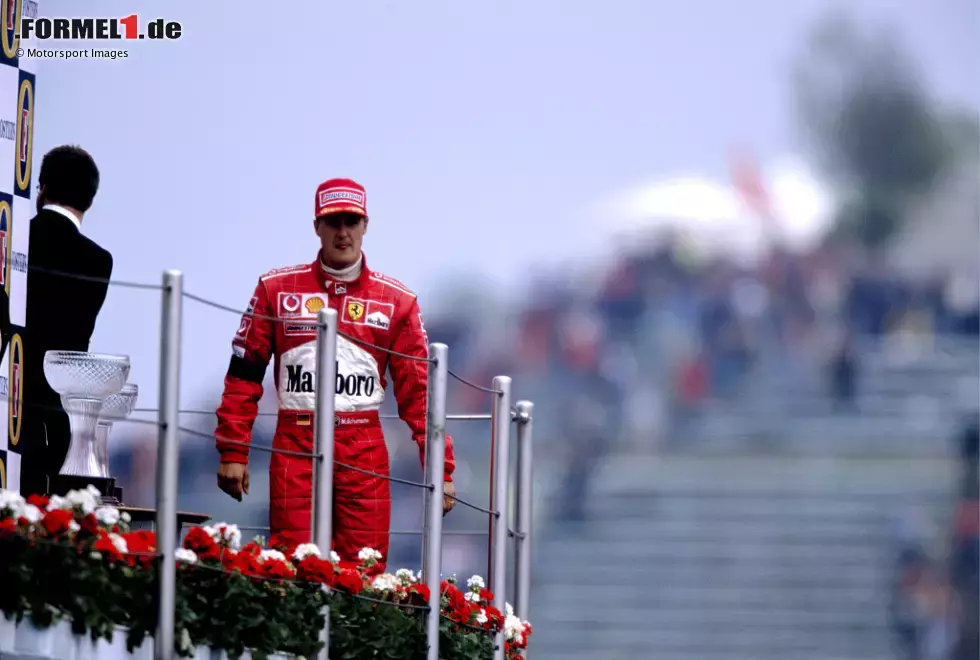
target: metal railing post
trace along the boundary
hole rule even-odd
[[[156,524],[157,550],[160,556],[159,576],[158,617],[154,656],[156,660],[170,660],[174,657],[176,593],[176,573],[175,552],[178,540],[177,517],[177,502],[179,455],[179,420],[183,281],[181,271],[168,270],[163,273],[160,358],[159,425],[156,484]]]
[[[428,648],[426,660],[439,660],[439,641],[441,590],[442,522],[443,515],[446,412],[448,381],[448,347],[441,343],[432,343],[429,348],[429,356],[432,360],[428,365],[427,425],[425,473],[432,486],[427,492],[425,512],[423,558],[423,577],[430,594],[426,631]]]
[[[508,543],[508,512],[509,460],[510,426],[512,421],[511,410],[511,378],[506,376],[498,376],[493,379],[492,426],[493,453],[491,466],[492,482],[492,496],[490,509],[497,514],[491,517],[491,537],[489,581],[494,595],[493,606],[502,612],[505,612],[507,579],[506,570]],[[494,660],[504,660],[504,634],[501,630],[495,637]]]
[[[325,556],[329,555],[332,544],[333,481],[334,472],[335,391],[337,348],[338,315],[336,310],[324,307],[318,314],[316,347],[317,351],[315,417],[313,458],[312,521],[313,541]],[[327,607],[325,625],[320,637],[325,646],[317,656],[319,660],[327,660],[329,656],[330,611]]]
[[[515,614],[523,620],[529,620],[530,579],[531,563],[531,544],[533,521],[533,455],[532,451],[533,403],[529,401],[519,401],[516,405],[517,437],[517,471],[515,537],[516,549],[515,556],[516,592],[514,598]]]

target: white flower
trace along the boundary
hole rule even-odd
[[[312,543],[305,543],[299,545],[294,551],[292,556],[295,561],[300,562],[310,556],[321,557],[321,553],[318,547]]]
[[[509,603],[505,603],[505,608],[506,614],[504,624],[504,631],[506,640],[519,644],[523,642],[523,633],[528,622],[522,620],[514,614],[513,608]]]
[[[335,551],[331,550],[328,558],[329,562],[336,565],[341,561],[339,554]]]
[[[478,575],[474,575],[467,580],[467,585],[470,590],[476,592],[480,590],[485,588],[485,583],[482,577]]]
[[[101,498],[101,492],[94,485],[90,484],[86,487],[85,492],[86,492],[97,500]]]
[[[394,591],[398,586],[395,577],[388,573],[384,573],[375,578],[372,583],[372,589],[384,592]]]
[[[205,526],[203,529],[218,543],[226,543],[228,547],[234,550],[239,550],[241,546],[242,535],[240,529],[235,525],[229,525],[225,523],[220,523],[213,526]]]
[[[177,548],[174,555],[176,561],[191,564],[197,564],[198,558],[195,552],[191,550],[182,548]]]
[[[65,498],[71,508],[79,510],[84,516],[94,512],[99,503],[99,494],[98,490],[91,486],[83,490],[75,490],[69,491]]]
[[[383,555],[377,550],[368,547],[364,547],[359,551],[358,556],[359,561],[368,565],[369,566],[381,560]]]
[[[71,504],[66,499],[61,496],[55,495],[51,495],[49,498],[49,502],[47,507],[47,511],[51,511],[61,509],[71,509]]]
[[[129,513],[124,511],[120,515],[120,519],[123,523],[127,523],[131,522],[131,517]]]
[[[523,623],[518,617],[511,615],[505,616],[504,628],[506,639],[519,644],[523,641],[523,632],[524,628]]]
[[[18,517],[26,501],[19,493],[9,490],[0,490],[0,513],[6,510],[10,511],[13,517]]]
[[[477,602],[479,599],[479,593],[471,591],[464,592],[464,599],[470,602]]]
[[[486,623],[488,620],[485,610],[481,608],[478,615],[477,614],[476,623],[481,625]]]
[[[270,560],[277,560],[285,562],[286,558],[284,554],[277,550],[266,549],[268,550],[262,550],[259,555],[259,561],[264,562]]]
[[[188,631],[186,628],[181,628],[178,639],[178,648],[183,651],[189,651],[193,649],[192,640]]]
[[[97,508],[94,512],[94,514],[99,523],[111,527],[117,525],[121,516],[119,510],[114,507],[104,506]]]
[[[78,532],[81,528],[80,526],[76,521],[72,520],[69,524],[69,530],[72,532]]]
[[[35,524],[40,521],[43,515],[39,508],[31,504],[24,504],[24,505],[20,512],[18,517],[22,517],[28,520],[29,524]]]
[[[418,581],[418,579],[414,573],[409,569],[402,568],[396,571],[395,576],[401,585],[406,587],[410,586]]]
[[[128,551],[128,546],[126,540],[121,536],[117,534],[113,533],[109,534],[109,538],[118,552],[125,555]]]

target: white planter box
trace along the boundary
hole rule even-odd
[[[17,627],[15,638],[15,652],[19,654],[31,655],[62,660],[74,660],[76,645],[76,640],[72,633],[70,621],[61,621],[49,628],[42,630],[37,628],[26,618]]]
[[[153,660],[153,637],[146,637],[140,646],[131,653],[126,649],[126,637],[129,629],[119,628],[114,632],[112,641],[101,639],[93,643],[89,637],[75,637],[76,643],[75,654],[71,660]]]
[[[17,623],[13,620],[9,620],[0,612],[0,653],[13,653],[15,649]]]
[[[199,647],[193,660],[229,660],[228,654],[223,650],[207,648],[208,647]],[[272,654],[267,656],[268,660],[289,660],[295,656],[289,656],[277,654]],[[252,655],[247,649],[238,660],[252,660]]]
[[[111,642],[101,639],[94,643],[89,636],[73,636],[70,622],[62,621],[47,629],[38,629],[27,618],[19,624],[6,620],[0,613],[0,652],[21,654],[53,660],[153,660],[154,642],[152,637],[146,637],[140,647],[129,653],[126,648],[127,629],[116,629]],[[229,660],[227,653],[223,650],[199,647],[191,660]],[[269,660],[290,660],[291,656],[276,654],[268,656]],[[251,652],[246,651],[239,660],[252,660]]]

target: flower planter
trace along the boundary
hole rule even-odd
[[[213,649],[206,647],[198,647],[192,660],[230,660],[230,657],[225,650],[219,649]],[[277,654],[266,655],[267,660],[291,660],[293,656]],[[248,649],[239,658],[239,660],[253,660],[253,656]]]
[[[19,654],[70,660],[74,658],[77,644],[72,632],[70,621],[61,621],[46,629],[41,629],[37,627],[30,621],[26,619],[17,625],[14,652]]]
[[[13,653],[15,649],[15,642],[17,625],[14,620],[8,620],[1,611],[0,614],[0,653]]]
[[[154,641],[152,637],[145,638],[140,646],[131,653],[127,650],[126,639],[129,632],[127,628],[120,627],[115,630],[111,641],[101,639],[93,643],[89,637],[76,637],[75,655],[72,660],[153,660]]]
[[[264,611],[263,634],[276,632],[298,642],[296,650],[310,649],[322,630],[327,606],[342,622],[334,643],[338,656],[358,655],[361,642],[373,645],[379,640],[359,639],[364,628],[383,638],[389,656],[411,655],[426,638],[411,609],[440,602],[440,614],[461,625],[447,632],[463,647],[474,650],[464,660],[490,660],[487,645],[476,637],[503,632],[508,642],[507,660],[520,660],[532,628],[510,611],[502,612],[491,606],[495,599],[478,575],[470,579],[464,592],[452,577],[440,581],[440,593],[434,594],[408,569],[378,575],[375,569],[382,556],[377,550],[363,547],[356,557],[343,562],[336,552],[274,538],[269,549],[254,541],[241,546],[241,532],[235,525],[219,524],[191,528],[172,557],[176,564],[176,625],[187,626],[186,621],[199,621],[217,607],[228,622],[256,615],[256,604]],[[130,530],[125,513],[100,504],[99,493],[91,488],[58,497],[24,497],[0,488],[0,535],[21,541],[2,544],[5,560],[0,563],[0,589],[12,582],[18,590],[33,590],[34,607],[56,608],[62,601],[65,589],[76,592],[77,616],[114,611],[113,621],[145,628],[153,624],[153,588],[159,568],[151,557],[159,553],[154,532]],[[51,660],[150,660],[155,642],[151,638],[133,653],[125,651],[126,630],[118,629],[107,641],[72,635],[69,622],[61,622],[41,631],[28,620],[13,626],[0,615],[0,643],[14,650],[1,653]],[[176,644],[196,660],[230,660],[225,650],[194,647],[219,638],[205,630],[196,630],[194,640],[186,629],[180,629]],[[392,606],[383,612],[357,599],[361,596]],[[108,603],[101,603],[107,581],[113,581]],[[364,626],[369,618],[379,617],[379,626]],[[121,612],[139,612],[137,620],[122,616]],[[283,653],[265,660],[290,660]],[[244,660],[257,660],[252,652],[243,654]]]

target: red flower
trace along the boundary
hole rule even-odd
[[[99,529],[99,524],[94,514],[88,514],[78,520],[79,524],[86,533],[94,535],[98,533]]]
[[[48,496],[33,494],[27,497],[27,503],[32,505],[36,507],[42,511],[46,510],[49,504],[49,500]]]
[[[335,582],[336,569],[333,564],[328,561],[310,554],[297,565],[297,576],[303,581],[326,584],[328,586],[333,586]]]
[[[73,512],[61,509],[56,509],[45,514],[41,522],[43,527],[49,536],[56,536],[68,531],[71,523],[73,522]]]
[[[262,547],[257,543],[253,542],[249,542],[238,551],[254,557],[258,557],[262,551]]]
[[[139,564],[144,566],[148,566],[152,564],[156,550],[156,538],[154,532],[147,530],[139,530],[134,532],[130,532],[122,535],[122,538],[126,541],[128,550],[130,554],[129,561],[131,565]]]
[[[93,549],[106,555],[112,563],[118,561],[124,557],[108,535],[109,534],[102,533],[93,545]]]
[[[493,592],[488,589],[484,588],[479,590],[479,598],[481,602],[486,603],[491,603],[494,599],[495,596]]]
[[[336,586],[341,589],[354,594],[359,594],[363,589],[363,578],[356,570],[350,569],[344,569],[337,575],[336,582]]]
[[[282,580],[287,579],[292,579],[295,575],[293,569],[284,561],[277,559],[268,559],[261,564],[262,574],[265,578]]]
[[[225,550],[221,555],[221,561],[224,568],[231,572],[237,571],[247,576],[258,576],[263,574],[262,567],[258,560],[258,557],[247,552],[237,552],[230,550]]]
[[[430,590],[428,586],[420,583],[415,583],[409,588],[409,592],[413,594],[417,594],[421,599],[423,603],[428,604],[431,596]]]
[[[215,561],[220,559],[222,553],[220,548],[214,540],[203,528],[197,527],[192,527],[184,538],[183,547],[195,552],[201,560],[208,560]]]
[[[293,553],[298,544],[291,540],[280,534],[273,534],[270,539],[268,544],[270,548],[281,552],[288,557],[292,556]]]
[[[494,607],[489,605],[484,608],[484,611],[488,619],[486,627],[494,630],[498,630],[502,627],[504,620],[502,613]]]
[[[443,609],[450,618],[461,623],[469,623],[474,614],[473,607],[469,601],[467,601],[463,593],[454,585],[444,580],[441,582]]]
[[[16,522],[11,518],[6,518],[1,520],[0,521],[0,533],[12,533],[16,531]]]

